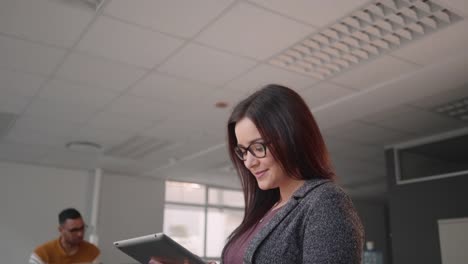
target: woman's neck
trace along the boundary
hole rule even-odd
[[[289,178],[289,179],[279,186],[280,195],[280,199],[276,205],[274,207],[278,208],[284,205],[284,204],[288,202],[294,192],[298,189],[304,184],[305,180],[297,180]]]

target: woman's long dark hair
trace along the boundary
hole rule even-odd
[[[242,101],[234,108],[227,125],[229,155],[237,170],[244,193],[245,205],[244,217],[242,223],[230,234],[226,247],[258,222],[265,214],[280,198],[279,189],[264,190],[260,189],[255,178],[234,153],[234,147],[238,145],[235,133],[235,126],[242,118],[249,118],[257,127],[264,141],[269,142],[268,147],[273,157],[280,163],[286,174],[293,178],[303,180],[317,178],[334,179],[334,173],[325,144],[317,124],[305,101],[292,89],[278,85],[270,84],[261,89]]]

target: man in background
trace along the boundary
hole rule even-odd
[[[47,264],[58,263],[62,264],[75,263],[97,263],[97,258],[101,251],[94,245],[84,240],[84,235],[86,226],[79,211],[73,208],[66,208],[58,216],[59,225],[58,230],[60,234],[58,238],[37,247],[32,254],[29,261],[30,264]]]

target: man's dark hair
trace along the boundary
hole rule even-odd
[[[61,211],[58,216],[59,223],[60,225],[64,224],[67,219],[75,219],[82,218],[82,217],[79,211],[73,208],[68,208]]]

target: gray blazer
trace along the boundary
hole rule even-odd
[[[282,207],[263,229],[259,231],[249,244],[244,257],[244,263],[253,263],[257,264],[264,263],[272,264],[281,263],[293,264],[300,263],[323,264],[357,264],[361,263],[364,235],[363,227],[350,199],[339,187],[329,180],[316,179],[308,181],[296,191],[286,205]]]

